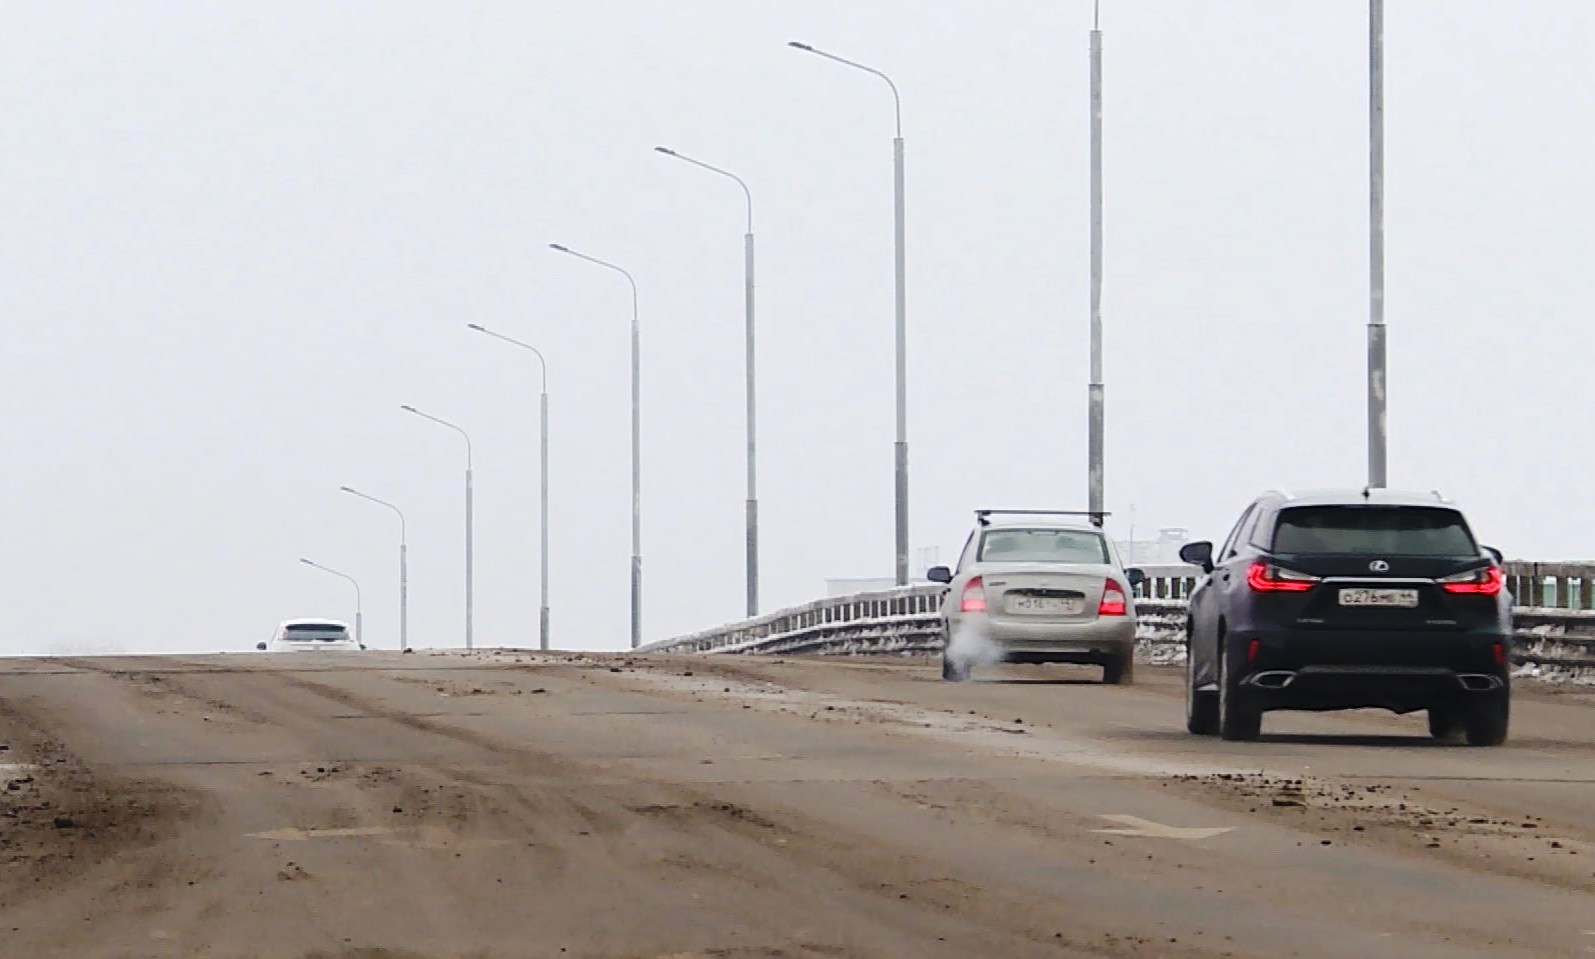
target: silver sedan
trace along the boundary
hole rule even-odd
[[[974,666],[1001,662],[1090,664],[1103,666],[1105,683],[1132,684],[1135,626],[1134,588],[1145,578],[1140,570],[1123,568],[1112,543],[1097,527],[1041,518],[993,520],[994,510],[981,510],[955,570],[941,565],[928,571],[929,580],[949,584],[941,609],[947,640],[942,659],[942,678],[957,681],[968,679]]]

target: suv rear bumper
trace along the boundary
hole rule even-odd
[[[1404,633],[1376,631],[1282,630],[1239,631],[1230,635],[1227,654],[1234,657],[1230,664],[1247,698],[1263,709],[1333,710],[1351,708],[1386,708],[1399,713],[1461,704],[1483,697],[1510,695],[1510,636],[1497,632],[1463,632]]]

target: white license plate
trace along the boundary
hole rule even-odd
[[[1076,598],[1025,596],[1007,596],[1006,601],[1006,608],[1009,613],[1032,615],[1079,615],[1084,607],[1083,600]]]
[[[1414,608],[1419,604],[1418,592],[1414,589],[1387,589],[1348,588],[1339,590],[1339,602],[1340,606]]]

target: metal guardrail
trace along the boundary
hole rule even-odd
[[[1595,562],[1575,562],[1541,563],[1525,561],[1508,561],[1504,566],[1508,589],[1523,607],[1575,610],[1595,610]],[[1137,598],[1156,599],[1183,599],[1188,597],[1202,576],[1201,569],[1187,565],[1143,566],[1148,581],[1137,591]]]
[[[750,653],[851,652],[854,645],[863,645],[871,651],[913,651],[895,648],[898,643],[926,650],[942,648],[939,609],[945,585],[933,583],[824,599],[682,637],[642,646],[639,652],[705,653],[709,652]]]
[[[774,654],[914,654],[940,651],[943,644],[939,607],[946,588],[943,584],[925,584],[833,597],[641,647],[639,652]],[[1508,585],[1515,596],[1534,593],[1537,585],[1542,605],[1516,607],[1517,642],[1513,659],[1521,665],[1553,670],[1595,673],[1595,603],[1588,603],[1588,594],[1595,585],[1595,564],[1542,564],[1515,562],[1507,564]],[[1148,578],[1136,591],[1138,657],[1144,661],[1173,663],[1184,661],[1186,601],[1202,573],[1190,566],[1141,566]]]

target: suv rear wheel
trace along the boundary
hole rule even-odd
[[[1462,726],[1457,712],[1454,707],[1432,707],[1427,710],[1429,732],[1434,739],[1447,742],[1456,741],[1461,738]]]
[[[1490,697],[1472,705],[1463,718],[1463,727],[1467,743],[1472,746],[1497,746],[1502,744],[1507,736],[1509,724],[1509,698],[1504,695]]]
[[[1218,697],[1212,693],[1200,691],[1196,688],[1196,673],[1193,649],[1194,644],[1188,643],[1186,660],[1186,724],[1188,732],[1195,735],[1211,736],[1217,734],[1219,727],[1219,704]],[[1189,622],[1187,628],[1187,637],[1191,635]]]
[[[1230,667],[1228,650],[1220,645],[1219,652],[1220,688],[1218,708],[1219,718],[1219,733],[1222,739],[1230,741],[1254,741],[1260,736],[1261,710],[1246,701],[1245,691],[1241,689],[1239,678],[1234,676]]]

